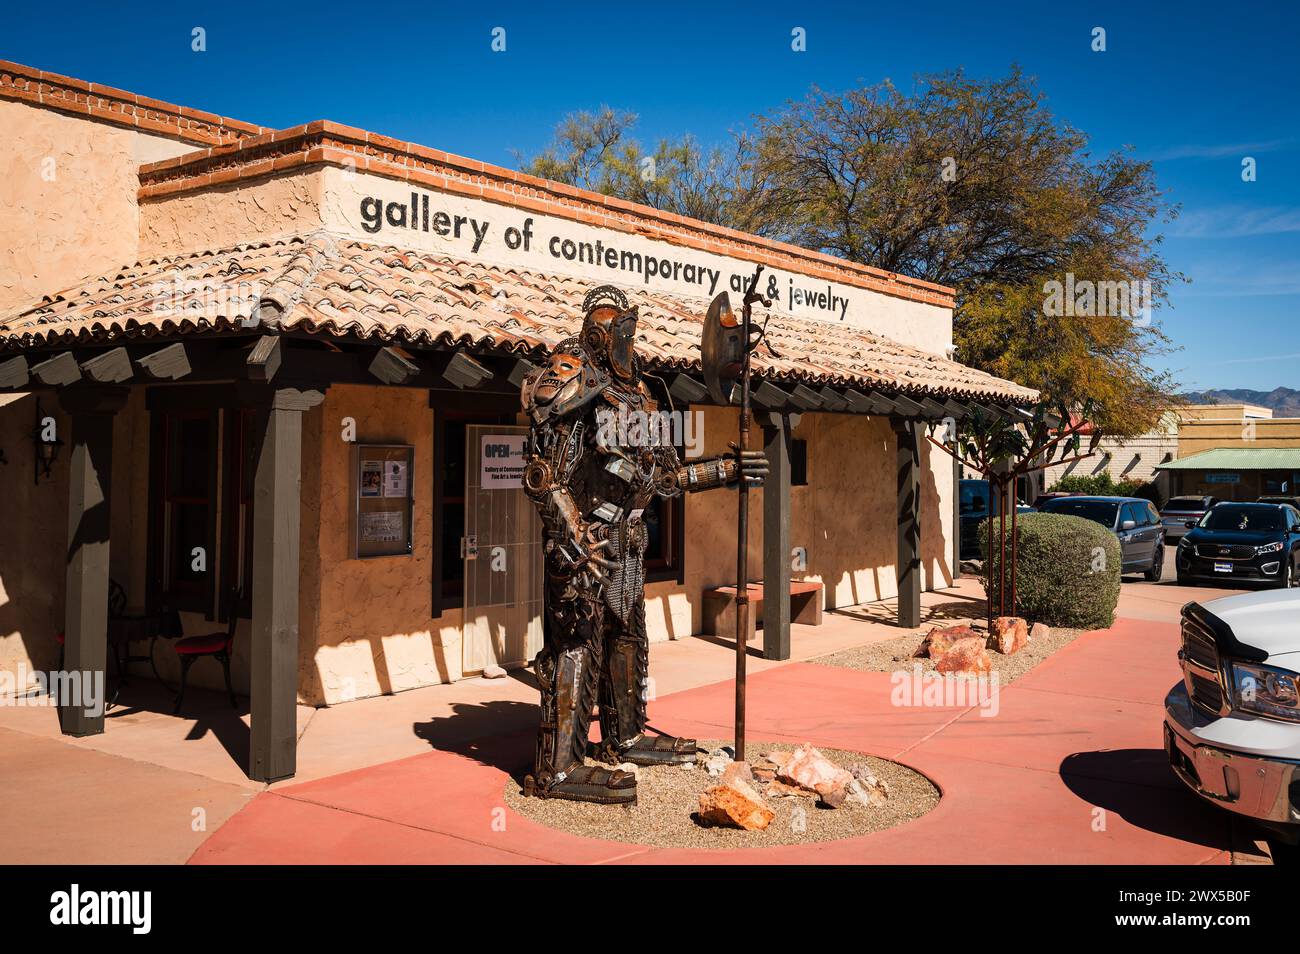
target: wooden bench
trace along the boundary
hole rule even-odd
[[[723,586],[704,590],[703,629],[706,634],[734,640],[736,631],[736,586]],[[809,625],[820,625],[822,621],[824,585],[820,582],[803,582],[791,581],[790,586],[791,622]],[[763,583],[750,583],[747,587],[750,605],[747,641],[753,642],[762,623],[764,591]]]

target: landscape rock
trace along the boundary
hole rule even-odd
[[[504,678],[508,675],[507,670],[498,665],[493,664],[484,668],[482,672],[483,677],[489,679],[495,679]]]
[[[766,786],[764,793],[768,798],[779,797],[814,797],[816,793],[794,785],[790,785],[778,779],[774,779]]]
[[[913,655],[917,658],[931,658],[937,662],[957,641],[968,638],[977,637],[978,633],[966,624],[949,627],[932,629],[924,639]]]
[[[1049,639],[1051,633],[1051,629],[1047,624],[1040,622],[1036,622],[1030,630],[1029,637],[1030,642]]]
[[[730,762],[721,773],[720,780],[721,785],[733,786],[739,782],[752,787],[755,780],[748,762]]]
[[[763,803],[761,795],[750,785],[742,781],[737,781],[730,784],[715,785],[699,795],[699,816],[701,821],[707,824],[737,827],[747,830],[764,830],[775,816],[774,812]]]
[[[839,785],[832,787],[828,786],[825,792],[819,791],[818,803],[830,808],[840,808],[846,800],[850,790],[850,785]],[[857,784],[856,780],[851,779],[850,784]]]
[[[1030,638],[1026,620],[1019,617],[998,617],[993,620],[992,630],[988,640],[989,647],[995,649],[1000,653],[1006,655],[1014,654],[1026,645]]]
[[[711,776],[720,776],[728,765],[732,764],[732,757],[721,750],[715,750],[704,763],[705,768]]]
[[[984,674],[991,671],[992,663],[983,637],[977,636],[958,640],[936,661],[935,668],[938,672],[968,674]]]
[[[852,775],[829,760],[808,742],[796,748],[792,756],[777,769],[777,780],[817,794],[823,797],[838,797],[842,803],[842,794],[836,795],[837,790],[843,790],[852,782]]]
[[[853,781],[849,788],[850,794],[857,798],[863,805],[876,806],[883,804],[889,797],[889,787],[885,781],[876,777],[865,763],[857,763],[852,768]]]

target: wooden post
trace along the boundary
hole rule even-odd
[[[251,737],[249,778],[268,783],[294,775],[296,770],[296,702],[299,619],[299,553],[302,414],[324,398],[321,392],[282,388],[271,392],[269,403],[259,414],[260,440],[254,477],[251,690]]]
[[[953,481],[952,554],[952,578],[955,582],[961,578],[961,478],[962,469],[959,461],[953,457],[952,462]]]
[[[103,733],[104,721],[111,512],[111,490],[113,415],[126,403],[126,389],[77,389],[61,392],[59,401],[71,416],[69,495],[64,631],[64,672],[77,675],[61,679],[61,692],[78,694],[79,699],[62,698],[59,715],[62,732],[73,737]]]
[[[763,488],[764,603],[763,608],[763,652],[765,658],[783,660],[791,657],[790,625],[791,621],[790,593],[791,565],[790,510],[791,474],[791,429],[795,424],[785,415],[772,411],[763,427],[765,450],[770,471]]]
[[[919,448],[917,438],[917,424],[912,420],[893,418],[892,423],[897,439],[897,538],[898,626],[906,628],[920,627],[921,566],[920,549],[919,496]]]

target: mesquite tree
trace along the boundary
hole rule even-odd
[[[1050,466],[1075,462],[1093,456],[1102,433],[1090,420],[1094,402],[1088,401],[1075,410],[1043,401],[1014,416],[978,409],[959,426],[954,420],[933,423],[927,439],[962,463],[965,467],[986,477],[998,504],[995,515],[990,501],[988,547],[985,563],[987,618],[991,631],[994,616],[1017,616],[1017,508],[1014,497],[1018,478]],[[996,586],[991,574],[995,546],[999,553]],[[1085,431],[1091,431],[1087,452],[1081,450]],[[1008,508],[1010,512],[1010,573],[1008,569]],[[933,432],[942,427],[939,438]]]

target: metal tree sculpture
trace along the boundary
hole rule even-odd
[[[1018,509],[1014,503],[1008,506],[1008,496],[1014,500],[1016,483],[1020,477],[1051,466],[1076,462],[1093,456],[1102,432],[1089,422],[1094,405],[1088,400],[1075,411],[1043,401],[1012,416],[979,409],[958,428],[956,421],[936,422],[930,428],[944,427],[942,440],[929,433],[926,438],[968,468],[984,476],[996,492],[997,504],[996,544],[999,550],[996,595],[991,573],[995,543],[994,516],[990,508],[987,558],[985,562],[987,621],[991,632],[994,616],[1017,615],[1017,540]],[[1007,570],[1007,510],[1010,509],[1010,574]],[[1088,451],[1081,453],[1082,436],[1091,427]]]

